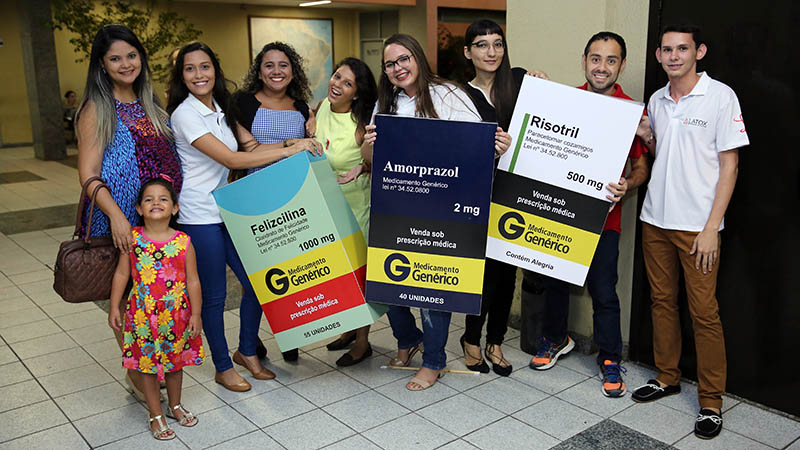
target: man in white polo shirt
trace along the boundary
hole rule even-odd
[[[644,402],[680,392],[680,374],[681,332],[677,301],[680,270],[683,270],[697,353],[698,393],[700,409],[695,425],[695,435],[708,439],[718,435],[722,427],[721,406],[726,380],[726,362],[724,338],[715,295],[720,251],[719,231],[724,227],[724,215],[733,192],[738,170],[738,148],[749,144],[737,96],[728,86],[696,71],[697,62],[708,52],[699,28],[693,25],[677,25],[664,28],[656,57],[669,77],[669,83],[651,96],[648,111],[654,137],[646,141],[656,157],[641,215],[643,223],[642,242],[646,268],[651,287],[654,359],[660,372],[657,378],[638,388],[633,395],[634,400]]]

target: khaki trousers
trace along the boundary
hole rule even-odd
[[[679,385],[681,372],[678,367],[681,351],[681,331],[678,305],[677,301],[679,286],[680,267],[683,268],[690,315],[692,320],[697,357],[698,393],[700,408],[722,408],[721,397],[725,390],[727,366],[723,330],[718,311],[718,304],[715,296],[719,259],[715,263],[711,272],[707,274],[695,268],[695,255],[689,254],[697,232],[666,230],[643,222],[642,241],[644,258],[651,289],[654,357],[656,365],[660,372],[657,380],[669,385]]]

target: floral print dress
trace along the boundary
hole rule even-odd
[[[123,348],[123,367],[144,373],[157,375],[160,381],[164,379],[164,373],[181,370],[185,366],[201,364],[204,358],[201,335],[192,338],[186,329],[192,313],[186,288],[185,262],[189,238],[187,234],[177,231],[170,240],[163,242],[155,241],[144,235],[142,227],[134,227],[132,231],[134,243],[130,258],[133,286],[126,309]]]

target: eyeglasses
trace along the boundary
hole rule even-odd
[[[409,64],[410,60],[412,56],[410,55],[404,55],[393,61],[386,61],[383,65],[384,72],[388,73],[394,71],[396,66],[398,66],[403,68],[407,68]]]
[[[484,53],[487,52],[490,47],[490,45],[494,48],[496,52],[501,52],[505,50],[505,45],[503,41],[499,40],[491,44],[485,40],[481,40],[470,45],[479,51]]]

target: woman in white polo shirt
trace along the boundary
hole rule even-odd
[[[213,51],[204,43],[196,42],[183,47],[178,54],[170,82],[168,107],[184,176],[184,186],[179,198],[180,207],[178,221],[181,229],[190,235],[196,249],[203,299],[202,320],[216,370],[215,381],[231,391],[245,391],[251,388],[250,384],[233,369],[233,362],[246,367],[256,379],[273,379],[275,374],[263,367],[255,353],[259,342],[258,333],[262,310],[232,243],[211,193],[215,189],[226,184],[229,170],[256,167],[270,163],[305,150],[321,153],[321,146],[312,140],[304,139],[289,143],[261,144],[251,140],[239,143],[234,132],[236,125],[224,112],[229,106],[230,96],[224,75]],[[230,359],[224,331],[223,315],[226,295],[226,263],[233,270],[243,287],[240,315],[241,324],[238,349]],[[241,144],[243,151],[236,151]]]

